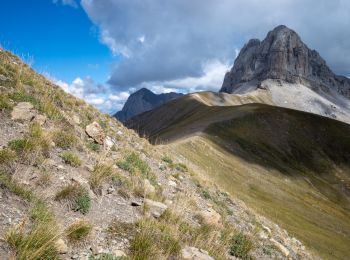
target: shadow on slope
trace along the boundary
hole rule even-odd
[[[143,114],[129,122],[129,125],[138,130],[140,134],[147,136],[154,143],[165,143],[196,166],[199,171],[225,189],[240,198],[253,208],[272,219],[302,240],[310,247],[326,258],[346,259],[350,237],[349,191],[350,185],[350,125],[331,119],[299,111],[259,104],[249,104],[238,106],[207,106],[197,100],[182,98],[157,109]]]

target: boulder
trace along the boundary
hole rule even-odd
[[[105,136],[104,132],[100,125],[96,122],[90,123],[92,124],[87,125],[85,130],[88,136],[90,137],[96,142],[102,145],[104,144]]]
[[[14,107],[11,113],[11,119],[14,120],[31,120],[35,115],[35,114],[33,110],[33,106],[31,103],[27,102],[20,102]]]
[[[214,260],[214,258],[210,256],[209,255],[207,251],[193,247],[186,246],[186,247],[181,250],[182,259],[191,260]]]
[[[151,200],[149,199],[145,199],[145,204],[147,208],[148,206],[149,211],[152,216],[156,218],[160,217],[163,213],[168,207],[168,206],[160,202]]]

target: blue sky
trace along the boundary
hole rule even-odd
[[[78,76],[83,78],[92,75],[97,82],[105,82],[112,64],[112,53],[106,45],[100,43],[98,35],[98,28],[94,26],[84,11],[81,7],[73,8],[69,5],[55,4],[50,0],[38,0],[32,1],[12,0],[10,1],[2,1],[1,6],[2,11],[0,18],[0,42],[6,48],[26,58],[31,57],[34,61],[33,65],[36,70],[40,72],[46,72],[59,79],[69,82],[73,81]]]
[[[350,0],[267,0],[263,1],[249,0],[175,0],[171,1],[157,0],[1,0],[0,31],[0,44],[25,59],[39,72],[48,76],[66,91],[85,100],[102,111],[111,114],[121,109],[129,94],[142,87],[146,87],[157,93],[161,93],[173,91],[185,93],[204,90],[219,91],[225,74],[232,66],[235,58],[242,46],[251,38],[263,39],[270,30],[281,24],[286,25],[297,32],[309,47],[318,51],[335,73],[350,77],[350,33]]]

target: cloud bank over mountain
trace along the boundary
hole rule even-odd
[[[157,86],[174,89],[182,87],[181,91],[187,88],[192,89],[219,89],[222,82],[209,79],[210,75],[217,77],[217,73],[209,72],[208,68],[218,71],[214,64],[220,67],[232,65],[236,53],[249,38],[263,38],[268,30],[279,24],[285,24],[299,32],[301,36],[311,48],[318,50],[336,73],[350,75],[350,35],[345,33],[350,27],[350,2],[343,0],[332,1],[324,0],[319,1],[303,0],[269,0],[265,1],[247,0],[224,0],[220,1],[182,0],[173,1],[143,0],[128,1],[124,0],[82,0],[81,4],[93,23],[99,27],[101,41],[108,46],[114,54],[123,57],[114,67],[109,82],[117,91],[125,91],[133,87],[138,88],[142,85]],[[226,70],[222,70],[222,79]],[[180,87],[179,82],[185,83]]]

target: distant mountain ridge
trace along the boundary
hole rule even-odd
[[[146,88],[142,88],[129,96],[122,110],[118,112],[114,115],[120,122],[125,122],[134,116],[153,109],[174,99],[183,95],[184,94],[171,92],[171,93],[156,94]]]
[[[263,41],[256,39],[251,39],[242,49],[234,64],[233,68],[226,75],[220,92],[232,93],[243,84],[249,82],[258,84],[267,79],[276,79],[285,81],[289,83],[295,83],[308,84],[313,88],[320,88],[326,93],[334,91],[350,99],[350,79],[343,76],[335,75],[326,64],[325,60],[321,57],[317,51],[309,49],[296,32],[283,25],[280,25],[268,33],[266,37]]]

